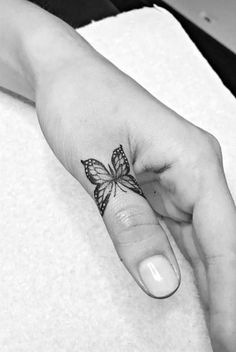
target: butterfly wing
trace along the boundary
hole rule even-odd
[[[84,166],[86,175],[92,184],[99,185],[103,184],[104,182],[108,182],[112,180],[114,178],[113,177],[102,163],[95,159],[88,159],[84,161],[82,159],[81,161]]]
[[[114,183],[111,181],[107,181],[102,184],[97,185],[94,191],[94,197],[100,212],[103,217],[103,215],[109,200],[110,196],[111,195]]]
[[[110,196],[112,192],[114,181],[114,175],[108,171],[104,165],[102,163],[95,159],[88,159],[84,161],[81,160],[82,164],[84,165],[85,171],[87,177],[90,181],[91,183],[96,185],[96,187],[94,191],[94,197],[97,205],[102,216],[103,216],[104,212],[109,200]]]
[[[118,183],[122,186],[126,187],[127,188],[144,197],[145,197],[142,190],[134,177],[135,176],[129,175],[124,175],[118,179]]]
[[[124,152],[122,145],[119,146],[119,147],[115,149],[112,155],[112,164],[114,168],[115,172],[115,176],[117,180],[117,181],[120,185],[125,187],[144,197],[144,195],[134,176],[130,175],[130,166],[127,158]]]
[[[125,175],[128,175],[130,171],[130,168],[128,160],[124,152],[122,145],[121,145],[113,151],[112,158],[111,157],[112,164],[114,168],[116,176],[116,178],[118,178]]]

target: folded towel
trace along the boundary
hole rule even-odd
[[[182,284],[176,294],[165,300],[156,300],[144,294],[117,258],[115,251],[93,201],[76,181],[57,160],[44,139],[33,106],[0,91],[0,214],[0,279],[0,352],[105,352],[159,352],[210,352],[211,348],[191,269],[177,250],[177,255],[182,272]],[[187,119],[214,134],[221,142],[224,159],[225,172],[232,192],[236,198],[236,154],[235,121],[236,107],[235,99],[222,83],[173,16],[161,8],[143,8],[118,15],[89,25],[78,30],[95,48],[162,101]]]

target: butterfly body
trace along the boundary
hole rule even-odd
[[[133,175],[130,175],[130,168],[128,160],[123,150],[122,144],[114,150],[112,155],[111,162],[113,169],[109,163],[108,165],[108,169],[99,161],[95,159],[88,159],[84,161],[82,159],[81,161],[84,166],[85,170],[85,174],[92,184],[96,185],[94,192],[94,197],[99,209],[102,217],[109,201],[111,195],[114,189],[114,198],[117,193],[117,188],[126,193],[128,188],[129,189],[142,196],[144,196],[142,191]]]

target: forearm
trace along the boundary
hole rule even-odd
[[[37,6],[25,0],[0,0],[0,85],[32,100],[35,100],[37,88],[52,76],[55,71],[72,63],[76,62],[83,67],[89,57],[93,56],[96,52],[75,30],[64,22]]]

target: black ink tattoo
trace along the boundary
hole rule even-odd
[[[112,154],[111,161],[113,168],[108,164],[108,169],[100,162],[95,159],[88,159],[84,161],[82,159],[81,161],[84,166],[86,175],[92,184],[96,185],[94,192],[94,197],[100,212],[102,217],[108,203],[113,190],[114,190],[114,197],[116,196],[117,188],[124,192],[128,192],[123,188],[129,189],[138,194],[144,197],[144,195],[134,176],[130,175],[130,166],[127,158],[123,150],[122,144],[114,150]]]

